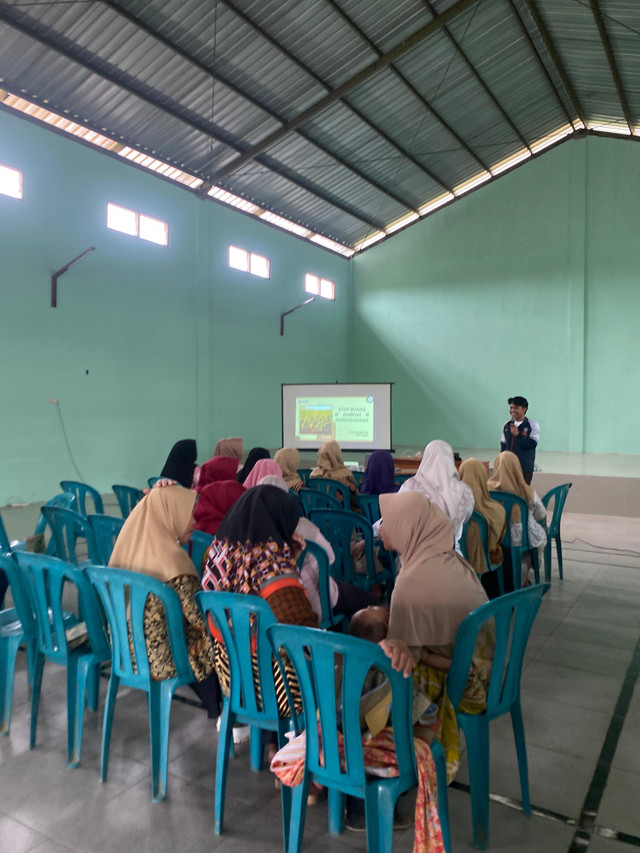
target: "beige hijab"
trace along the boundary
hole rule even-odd
[[[317,466],[311,472],[310,477],[315,478],[319,477],[340,480],[348,479],[354,480],[352,472],[344,464],[341,450],[339,444],[334,440],[330,440],[321,445],[318,451],[317,462]]]
[[[500,544],[505,527],[506,515],[504,507],[499,503],[490,498],[487,483],[487,473],[482,462],[474,458],[469,458],[460,465],[459,472],[461,480],[471,488],[474,496],[474,509],[484,517],[488,524],[488,547],[491,552]],[[484,572],[486,567],[479,531],[476,524],[471,524],[467,533],[467,550],[469,561],[478,573]]]
[[[498,455],[494,463],[492,477],[487,481],[488,491],[496,491],[509,492],[518,495],[531,505],[533,499],[533,489],[525,482],[520,463],[516,455],[510,451],[504,451]]]
[[[198,575],[189,556],[177,541],[185,532],[191,519],[197,496],[196,492],[179,486],[170,486],[151,490],[136,506],[126,520],[118,537],[109,563],[110,567],[126,569],[143,573],[165,582],[181,575]]]
[[[402,568],[396,582],[391,601],[388,638],[402,640],[410,646],[442,646],[454,643],[458,627],[468,613],[488,600],[473,569],[452,547],[450,520],[423,496],[415,492],[380,495],[380,506],[385,532],[402,557]]]
[[[300,454],[298,450],[294,448],[281,448],[275,455],[274,460],[280,465],[283,477],[289,489],[298,484],[301,480],[296,470],[300,467]]]
[[[230,457],[239,460],[241,459],[243,451],[243,442],[242,438],[234,437],[230,437],[219,440],[216,445],[213,453],[213,457],[220,456]]]

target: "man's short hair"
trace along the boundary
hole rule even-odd
[[[519,406],[524,408],[528,408],[528,402],[526,398],[522,396],[515,396],[508,399],[508,405],[514,405]]]

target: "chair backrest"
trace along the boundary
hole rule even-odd
[[[147,483],[149,488],[153,488],[154,484],[162,477],[156,476],[148,478]]]
[[[372,525],[381,518],[379,504],[379,496],[370,494],[358,494],[358,504],[363,514]]]
[[[0,515],[0,553],[6,553],[10,552],[10,545],[7,533]]]
[[[51,506],[67,509],[75,510],[77,503],[75,495],[71,492],[64,491],[55,495],[43,505],[48,507]],[[41,511],[34,532],[35,535],[44,534],[47,524],[46,518]],[[46,552],[53,555],[55,543],[52,537]]]
[[[316,489],[301,488],[298,492],[298,496],[301,501],[306,516],[308,517],[311,510],[316,509],[342,509],[342,504],[335,498],[328,494]]]
[[[195,529],[192,534],[188,544],[188,550],[192,561],[200,578],[202,575],[202,563],[204,555],[209,549],[215,537],[210,534],[200,530]]]
[[[364,472],[358,471],[352,471],[353,476],[357,487],[359,488],[363,481],[365,476]]]
[[[20,569],[16,560],[7,554],[0,554],[0,567],[6,573],[15,610],[22,625],[23,631],[28,638],[36,637],[36,630],[35,615],[26,578]]]
[[[329,540],[335,555],[335,561],[333,565],[332,572],[336,578],[351,583],[357,583],[369,587],[377,582],[374,546],[374,539],[372,525],[360,514],[345,510],[337,510],[333,509],[323,510],[318,509],[309,511],[309,519],[318,526],[323,535]],[[358,540],[364,540],[364,555],[367,573],[366,577],[356,574],[351,553],[351,546],[355,535]]]
[[[492,566],[488,546],[488,523],[485,517],[475,510],[474,510],[469,520],[463,526],[463,531],[459,543],[463,556],[468,560],[468,555],[466,539],[469,526],[472,522],[476,524],[479,531],[480,539],[485,562],[485,566],[487,571],[491,570]]]
[[[521,547],[525,550],[529,550],[528,519],[528,506],[526,501],[521,497],[513,493],[497,491],[490,491],[489,494],[492,499],[500,503],[504,506],[506,514],[506,529],[502,544],[506,547],[511,547],[511,534],[510,527],[516,520],[511,518],[512,510],[519,507],[520,513],[520,520],[522,523],[522,542]]]
[[[475,609],[464,620],[457,631],[452,662],[447,681],[447,692],[455,709],[459,706],[466,687],[474,649],[480,627],[493,618],[495,626],[495,649],[489,685],[486,712],[490,719],[507,712],[519,697],[522,663],[528,637],[543,596],[551,586],[545,582],[500,596]]]
[[[390,660],[376,644],[350,636],[305,627],[277,624],[269,628],[267,633],[273,649],[280,661],[280,649],[286,654],[294,668],[300,688],[305,719],[313,722],[306,726],[306,767],[320,784],[338,788],[344,792],[362,796],[362,788],[366,784],[360,721],[360,701],[365,678],[372,665],[388,678],[392,692],[392,720],[398,769],[401,779],[414,778],[416,773],[412,721],[412,681],[393,669]],[[336,666],[341,664],[341,682],[337,702],[336,689]],[[339,739],[340,728],[344,739],[342,762],[340,756]]]
[[[410,474],[394,474],[394,483],[399,486],[403,484],[406,480],[410,479],[414,475]]]
[[[179,598],[173,589],[159,580],[144,574],[126,570],[96,566],[89,566],[84,570],[98,594],[103,606],[109,626],[112,650],[112,672],[121,679],[124,684],[148,691],[151,678],[144,632],[144,611],[148,596],[153,595],[159,599],[165,612],[168,639],[178,679],[188,682],[195,680],[189,663],[184,628],[184,618]]]
[[[123,519],[126,519],[132,510],[136,505],[144,496],[144,492],[134,487],[117,485],[112,485],[112,489],[116,496]]]
[[[25,581],[30,603],[35,620],[39,650],[50,659],[65,664],[69,654],[67,647],[62,600],[65,583],[72,583],[78,590],[78,611],[86,624],[93,652],[102,659],[107,659],[110,655],[103,627],[103,622],[98,602],[91,585],[83,571],[68,563],[51,556],[26,552],[17,552],[15,558]]]
[[[300,553],[297,563],[301,571],[307,554],[314,557],[318,566],[318,588],[322,612],[322,616],[318,626],[323,629],[329,629],[341,623],[344,619],[344,614],[334,614],[331,603],[330,588],[330,570],[328,554],[320,545],[315,542],[307,540],[305,549]]]
[[[71,492],[76,497],[77,503],[76,510],[83,515],[87,516],[86,498],[89,497],[93,500],[95,514],[104,514],[104,509],[101,495],[97,490],[84,483],[76,481],[61,481],[60,486],[63,491]]]
[[[109,562],[116,540],[124,523],[124,518],[114,516],[91,514],[86,516],[93,534],[95,552],[92,558],[97,564],[107,566]]]
[[[305,485],[313,468],[298,468],[297,471],[298,475]]]
[[[540,499],[547,510],[551,499],[554,499],[552,518],[547,528],[548,535],[552,537],[560,535],[560,528],[562,512],[568,495],[569,490],[572,486],[572,483],[566,483],[551,489]]]
[[[212,620],[220,633],[228,656],[230,676],[230,708],[234,713],[253,719],[259,727],[262,720],[265,728],[277,729],[279,716],[274,683],[273,660],[271,648],[266,635],[267,627],[276,624],[276,619],[267,602],[260,597],[234,593],[211,591],[196,592],[196,601],[207,623]],[[252,667],[252,655],[257,651],[257,667]]]
[[[45,517],[51,529],[55,544],[55,556],[68,563],[78,564],[76,545],[79,538],[86,538],[88,554],[91,561],[98,563],[99,561],[92,529],[85,515],[59,507],[53,507],[43,506],[41,510]]]
[[[351,504],[351,494],[348,486],[335,480],[328,478],[309,478],[305,486],[308,489],[315,489],[326,493],[339,501],[341,508],[349,508]]]

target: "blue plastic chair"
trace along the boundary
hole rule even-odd
[[[112,489],[117,499],[118,503],[123,519],[126,519],[132,510],[136,505],[144,496],[144,492],[134,487],[117,485],[112,485]]]
[[[491,563],[488,545],[488,523],[485,517],[475,510],[474,510],[471,517],[463,526],[462,534],[459,541],[461,552],[465,559],[468,559],[467,545],[466,538],[469,525],[472,521],[477,525],[479,532],[484,558],[486,571],[496,571],[499,591],[500,596],[504,594],[504,582],[502,565],[494,565]]]
[[[304,484],[306,484],[313,469],[311,468],[298,468],[297,471],[298,475]]]
[[[279,747],[286,743],[285,732],[293,730],[294,725],[289,717],[283,718],[279,716],[274,680],[273,657],[266,633],[268,627],[277,623],[267,602],[256,596],[222,592],[202,591],[196,594],[196,601],[208,625],[212,619],[222,636],[229,662],[230,694],[223,698],[216,762],[215,791],[215,815],[214,830],[217,835],[222,834],[228,758],[232,742],[232,732],[234,724],[243,724],[252,726],[251,749],[251,769],[261,770],[263,761],[263,748],[259,729],[277,732]],[[290,804],[290,793],[282,785],[283,825],[286,834]],[[252,652],[257,652],[257,665],[252,665]]]
[[[11,551],[10,543],[1,516],[0,517],[0,553],[7,553]]]
[[[394,477],[394,483],[399,486],[403,484],[406,480],[410,479],[414,475],[410,474],[395,474]]]
[[[154,484],[162,477],[156,476],[148,478],[147,483],[149,488],[153,488]]]
[[[304,514],[308,517],[312,509],[342,509],[343,504],[335,498],[328,494],[317,489],[300,488],[298,492],[298,497],[302,503]]]
[[[344,829],[344,795],[348,794],[365,800],[368,853],[387,853],[392,850],[394,808],[399,795],[418,784],[412,733],[412,681],[393,669],[390,660],[378,645],[353,637],[304,627],[276,624],[266,630],[275,654],[285,653],[293,665],[301,691],[305,720],[310,722],[306,728],[305,772],[302,783],[292,789],[290,829],[285,834],[285,853],[301,853],[309,785],[313,781],[329,788],[330,833],[338,833]],[[365,774],[360,723],[360,700],[365,677],[372,666],[380,670],[389,680],[392,691],[392,722],[399,773],[398,777],[382,778]],[[448,814],[445,759],[441,746],[434,741],[434,755],[438,777],[439,812],[446,846],[449,851]],[[339,726],[335,684],[335,666],[339,660],[342,664],[340,707],[345,761],[341,762],[338,741]],[[321,730],[322,748],[317,736]]]
[[[371,524],[360,514],[344,510],[312,510],[309,514],[309,519],[316,524],[332,546],[335,556],[332,572],[338,579],[370,589],[374,584],[386,583],[388,593],[393,589],[394,575],[390,568],[385,568],[381,571],[376,571],[373,530]],[[351,551],[354,532],[358,540],[364,540],[364,552],[367,574],[360,574],[355,571]]]
[[[357,487],[359,488],[363,481],[365,476],[364,472],[358,471],[353,471],[352,473]]]
[[[105,637],[98,603],[88,579],[76,567],[50,556],[19,551],[15,557],[29,593],[31,607],[34,614],[37,636],[31,705],[30,749],[35,748],[40,697],[45,660],[67,667],[67,734],[68,766],[73,768],[80,765],[85,696],[91,709],[96,711],[98,703],[101,663],[110,659],[110,651]],[[88,631],[89,641],[72,650],[68,649],[65,631],[80,620],[62,610],[62,595],[66,582],[77,588],[80,611]]]
[[[90,514],[87,517],[93,535],[94,553],[94,558],[93,562],[96,564],[107,566],[109,562],[115,543],[124,523],[124,518],[114,516]]]
[[[370,494],[358,494],[358,501],[362,513],[373,526],[381,517],[379,505],[379,496]]]
[[[454,708],[458,709],[465,690],[479,628],[491,618],[495,622],[496,642],[488,693],[486,710],[479,714],[466,714],[456,710],[458,722],[465,736],[469,771],[474,846],[482,849],[487,846],[489,839],[489,787],[490,755],[489,724],[493,719],[510,712],[513,727],[519,770],[523,809],[526,814],[531,814],[526,747],[520,697],[522,663],[529,635],[543,596],[551,586],[545,583],[536,585],[501,596],[477,608],[466,617],[458,629],[451,666],[447,680],[447,692]]]
[[[101,562],[100,557],[97,551],[92,528],[85,515],[61,507],[43,506],[41,511],[50,527],[55,544],[55,554],[57,558],[80,567]],[[78,561],[77,546],[78,539],[85,539],[88,553],[88,560]]]
[[[188,544],[188,551],[195,568],[200,578],[202,577],[202,562],[205,553],[207,553],[215,537],[210,534],[200,530],[195,529],[192,534]]]
[[[551,572],[552,540],[555,540],[558,564],[559,577],[563,580],[563,561],[560,529],[562,512],[572,483],[566,483],[549,490],[541,499],[544,506],[548,509],[550,501],[554,500],[552,519],[547,528],[547,541],[544,551],[544,558],[545,580],[550,582]]]
[[[299,568],[301,571],[307,555],[314,557],[318,565],[318,585],[322,614],[319,624],[320,629],[331,629],[342,626],[345,619],[344,614],[334,614],[331,604],[330,589],[330,572],[329,559],[326,551],[317,543],[307,540],[305,548],[300,555],[297,562]]]
[[[349,509],[351,505],[351,492],[348,486],[335,480],[328,478],[309,478],[304,488],[318,490],[328,494],[339,502],[341,509]]]
[[[521,589],[521,568],[522,556],[525,551],[530,551],[536,584],[540,583],[538,549],[533,547],[529,544],[528,523],[528,509],[527,502],[519,496],[508,492],[490,491],[490,497],[503,505],[506,513],[506,530],[502,544],[503,548],[510,548],[514,590]],[[522,541],[520,546],[513,545],[511,541],[510,521],[512,510],[516,507],[520,509],[520,513],[522,532]]]
[[[46,502],[44,506],[51,506],[74,510],[76,505],[76,497],[70,492],[61,492]],[[44,534],[47,526],[46,520],[41,511],[34,530],[34,535],[39,535]],[[13,551],[20,550],[26,550],[26,541],[22,540],[16,540],[11,543],[11,548]],[[50,555],[55,556],[55,541],[52,535],[50,539],[45,552]]]
[[[61,481],[60,486],[63,491],[71,492],[76,497],[77,505],[76,509],[81,514],[85,516],[87,515],[86,501],[87,497],[91,498],[94,504],[94,514],[104,514],[104,510],[102,498],[100,494],[95,488],[91,487],[84,483],[76,481]]]
[[[107,777],[113,717],[118,689],[120,685],[145,691],[148,695],[151,750],[152,797],[155,803],[166,798],[170,713],[172,697],[178,687],[196,681],[189,662],[184,629],[184,618],[179,598],[173,589],[155,578],[132,571],[94,566],[84,569],[100,598],[109,626],[112,650],[112,667],[105,703],[101,759],[101,781],[106,781]],[[147,654],[143,625],[145,604],[150,594],[159,598],[165,611],[167,631],[176,673],[175,677],[160,681],[152,680]],[[129,641],[130,635],[133,648],[133,657]]]

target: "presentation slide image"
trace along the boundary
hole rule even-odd
[[[296,398],[296,438],[300,440],[313,440],[324,441],[333,439],[345,445],[351,442],[372,442],[374,435],[374,397],[338,397]]]

